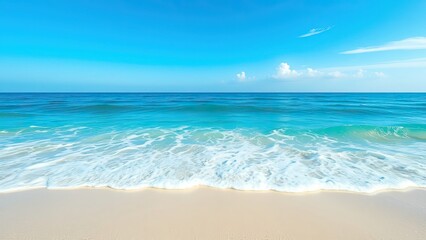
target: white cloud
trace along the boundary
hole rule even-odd
[[[277,69],[277,72],[274,78],[283,79],[305,78],[316,78],[327,77],[338,78],[345,77],[348,75],[338,70],[326,70],[326,71],[310,68],[298,70],[291,69],[290,65],[288,63],[284,62],[282,63],[281,63]]]
[[[333,72],[328,72],[327,75],[332,77],[335,78],[340,78],[345,76],[345,74],[340,71],[331,71]]]
[[[309,30],[309,32],[299,36],[299,38],[303,38],[308,37],[322,33],[327,31],[331,29],[332,28],[330,25],[329,27],[323,28],[316,28]]]
[[[256,77],[254,76],[248,76],[245,71],[243,71],[241,72],[236,74],[237,80],[240,82],[247,82],[256,80]]]
[[[341,52],[341,54],[355,54],[373,52],[383,51],[400,50],[409,50],[422,49],[426,49],[426,37],[411,37],[413,38],[409,38],[398,41],[394,41],[383,44],[384,45],[369,47],[365,47],[347,51]]]
[[[356,72],[355,77],[359,78],[363,78],[364,76],[365,71],[362,69],[360,69]]]
[[[236,75],[239,81],[243,81],[246,80],[246,74],[243,70],[241,73],[237,73]]]
[[[311,68],[307,68],[307,76],[312,77],[316,77],[322,75],[322,72],[319,71]]]
[[[379,78],[383,78],[387,76],[382,72],[374,72],[375,76]]]
[[[298,79],[309,78],[319,78],[317,79],[324,78],[367,78],[375,76],[377,77],[378,75],[372,72],[370,73],[365,70],[361,68],[356,69],[350,68],[347,69],[343,68],[334,68],[312,69],[314,68],[299,69],[295,70],[290,68],[290,65],[287,63],[281,63],[277,69],[277,73],[274,77],[279,79],[300,78]]]
[[[314,68],[299,69],[295,70],[290,68],[290,64],[283,62],[278,66],[276,75],[272,77],[279,79],[287,79],[296,78],[300,79],[313,78],[321,79],[334,78],[343,78],[347,79],[362,78],[369,78],[376,77],[382,78],[386,75],[382,72],[367,71],[360,67],[354,68],[356,67],[331,68],[313,69]]]
[[[367,65],[360,65],[331,67],[315,69],[310,67],[302,69],[292,69],[290,65],[286,62],[280,63],[275,74],[276,75],[268,76],[277,79],[333,79],[369,79],[386,78],[389,76],[380,70],[386,69],[407,68],[426,68],[426,58],[416,58],[414,59],[410,59],[395,61],[385,62]],[[255,79],[253,76],[246,79]]]
[[[291,69],[289,64],[285,62],[281,63],[277,69],[277,73],[276,78],[285,79],[290,78],[294,78],[300,75],[297,71]]]
[[[353,76],[353,75],[343,73],[343,72],[336,70],[331,70],[327,71],[319,70],[311,68],[307,68],[306,70],[303,69],[299,70],[295,70],[291,69],[289,64],[284,62],[279,65],[277,69],[277,74],[273,77],[280,79],[301,78],[319,78],[326,77],[339,78]],[[358,76],[361,73],[357,72]]]

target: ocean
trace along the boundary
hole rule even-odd
[[[217,188],[229,188],[243,190],[273,190],[287,192],[300,192],[322,190],[338,190],[364,192],[412,187],[426,187],[426,94],[333,93],[1,93],[0,98],[0,192],[39,188],[107,187],[126,190],[147,188],[184,189],[202,185]]]

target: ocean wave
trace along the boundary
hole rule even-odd
[[[368,192],[391,188],[414,187],[426,187],[426,143],[422,141],[413,141],[395,145],[380,141],[358,142],[356,138],[362,139],[372,131],[380,137],[394,136],[398,138],[406,138],[407,134],[398,127],[380,128],[349,126],[294,133],[286,129],[278,129],[266,132],[254,131],[250,129],[224,129],[183,127],[177,128],[142,128],[124,131],[97,132],[88,127],[69,126],[55,129],[51,128],[44,132],[35,132],[45,128],[31,128],[32,132],[24,132],[19,135],[9,133],[1,138],[0,161],[0,191],[9,191],[16,189],[44,187],[49,188],[73,188],[81,186],[98,187],[109,187],[119,189],[136,189],[150,187],[172,189],[181,189],[201,185],[222,188],[231,188],[243,190],[272,190],[290,192],[299,192],[321,190],[342,190]],[[332,133],[338,136],[340,131],[347,131],[352,138],[345,139],[334,137]],[[424,128],[420,124],[409,129]],[[355,134],[362,128],[363,134]]]
[[[28,117],[32,116],[32,114],[24,113],[8,112],[0,112],[0,118],[19,118]]]
[[[127,105],[104,104],[93,104],[95,105],[90,105],[74,106],[64,109],[65,110],[70,112],[85,113],[83,112],[96,113],[100,113],[98,114],[107,113],[113,114],[116,113],[137,110],[138,108],[137,106]]]
[[[383,126],[361,125],[354,125],[342,126],[330,127],[319,129],[314,130],[315,133],[328,135],[333,136],[337,138],[349,138],[361,140],[376,141],[395,141],[399,140],[410,139],[426,141],[426,124],[403,124],[405,125],[391,126]]]

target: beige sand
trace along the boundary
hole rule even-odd
[[[426,190],[413,190],[402,192],[387,192],[371,195],[333,192],[302,194],[289,194],[273,192],[247,192],[201,188],[197,189],[177,191],[171,190],[148,190],[128,192],[100,189],[64,190],[37,190],[0,194],[0,239],[157,239],[377,239],[426,239]]]

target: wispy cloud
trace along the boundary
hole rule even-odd
[[[327,31],[331,29],[332,28],[330,25],[329,27],[323,28],[314,28],[310,30],[309,31],[309,32],[299,36],[299,38],[303,38],[313,36]]]
[[[426,58],[413,58],[415,59],[410,59],[394,61],[390,61],[373,64],[365,65],[346,66],[334,67],[324,68],[321,70],[326,70],[330,71],[334,70],[347,71],[362,69],[385,69],[406,68],[426,68]]]
[[[426,37],[414,37],[405,39],[402,40],[389,42],[379,46],[365,47],[360,48],[352,50],[341,52],[341,54],[355,54],[373,52],[383,51],[400,50],[409,50],[422,49],[426,49]]]

